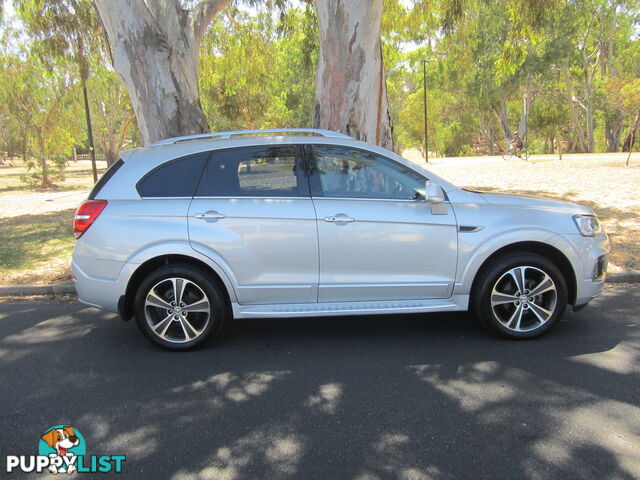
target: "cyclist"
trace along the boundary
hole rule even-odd
[[[512,139],[509,143],[513,148],[515,154],[518,158],[522,159],[522,155],[523,142],[520,136],[518,131],[513,132],[513,137]]]

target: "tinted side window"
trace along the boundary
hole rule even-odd
[[[317,194],[331,197],[390,199],[415,199],[420,198],[420,193],[424,194],[425,180],[421,175],[402,165],[370,152],[347,147],[315,145],[311,147],[313,160],[312,170],[316,186]]]
[[[192,197],[208,156],[210,152],[203,152],[173,160],[163,164],[150,172],[138,182],[137,187],[139,194],[143,197]]]
[[[196,196],[265,196],[269,197],[302,196],[308,195],[308,184],[302,168],[297,146],[288,146],[251,147],[217,151],[213,152],[197,189]]]
[[[112,164],[104,173],[96,183],[90,193],[88,199],[91,200],[95,199],[97,195],[100,191],[107,183],[124,163],[122,159],[121,159]]]

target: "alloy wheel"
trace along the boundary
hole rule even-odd
[[[526,332],[538,329],[549,321],[553,315],[557,305],[558,291],[553,279],[545,272],[539,268],[531,266],[516,266],[502,274],[494,284],[491,294],[491,307],[494,317],[506,328],[515,332]]]
[[[182,277],[174,277],[161,280],[150,289],[146,297],[144,307],[145,319],[152,332],[162,340],[173,343],[184,343],[193,341],[204,332],[211,319],[211,307],[209,299],[201,287],[192,281]]]

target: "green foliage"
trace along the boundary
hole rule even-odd
[[[400,149],[417,148],[424,154],[423,60],[427,61],[428,138],[430,153],[453,155],[500,152],[512,131],[526,127],[530,147],[537,152],[566,151],[619,149],[640,111],[640,17],[638,0],[580,0],[565,2],[546,0],[384,0],[381,35],[388,96],[396,142]],[[109,65],[100,43],[100,25],[90,0],[15,0],[26,33],[0,39],[8,48],[2,62],[3,79],[16,74],[0,87],[0,149],[13,152],[26,151],[35,159],[31,173],[43,184],[46,169],[56,170],[54,160],[73,144],[83,140],[82,127],[84,123],[78,77],[86,78],[97,141],[108,156],[127,144],[135,144],[137,133],[128,97]],[[202,105],[212,130],[310,126],[315,90],[315,74],[318,52],[317,21],[313,2],[294,0],[245,0],[235,2],[215,19],[201,43],[199,83]],[[523,102],[526,96],[530,113],[525,120]],[[198,0],[183,0],[183,6],[192,7]]]
[[[135,119],[135,115],[131,106],[128,95],[124,87],[113,70],[105,65],[97,62],[87,82],[87,88],[90,93],[89,98],[92,117],[93,131],[97,144],[104,154],[109,165],[117,160],[118,153],[121,149],[138,143]]]
[[[640,107],[621,105],[622,98],[634,99],[634,89],[627,95],[619,95],[621,84],[640,77],[639,2],[635,1],[582,0],[575,2],[557,2],[549,0],[451,0],[402,2],[395,0],[386,0],[383,15],[383,47],[392,115],[397,142],[401,148],[424,148],[422,59],[428,60],[429,149],[444,154],[461,154],[473,150],[480,153],[499,152],[512,131],[528,126],[528,138],[537,151],[551,151],[559,144],[572,151],[582,150],[580,138],[584,138],[587,149],[590,136],[594,136],[593,147],[601,149],[615,148],[621,132],[629,127]],[[528,97],[529,115],[525,120],[523,96]]]
[[[19,20],[18,28],[25,32],[7,32],[2,39],[3,44],[18,46],[12,54],[4,57],[9,69],[18,76],[1,87],[8,102],[5,106],[6,116],[0,115],[1,139],[11,153],[20,150],[27,163],[29,174],[23,179],[28,183],[47,186],[53,181],[62,181],[66,161],[74,145],[84,144],[86,136],[81,132],[86,128],[81,85],[83,81],[87,83],[96,139],[98,144],[110,162],[114,161],[120,148],[133,142],[131,137],[135,135],[135,122],[127,94],[111,68],[107,67],[108,58],[101,41],[99,20],[91,0],[14,0]]]
[[[290,9],[278,16],[267,9],[259,9],[256,13],[235,9],[227,16],[222,16],[216,20],[202,42],[200,61],[200,87],[202,104],[210,125],[213,130],[309,126],[315,90],[315,66],[317,54],[317,43],[316,26],[315,15],[311,6],[300,9]]]
[[[78,120],[80,116],[79,105],[74,100],[74,96],[69,93],[78,88],[72,77],[64,73],[68,70],[67,65],[60,65],[52,69],[28,54],[24,59],[19,56],[4,56],[0,58],[0,77],[4,79],[0,89],[0,101],[4,103],[13,119],[24,128],[23,135],[28,135],[24,140],[32,159],[28,165],[30,173],[24,180],[45,187],[52,186],[52,181],[61,180],[64,176],[63,172],[65,163],[60,159],[71,151],[72,146],[76,144],[80,132]]]
[[[89,74],[89,54],[98,52],[100,48],[100,41],[97,35],[99,21],[96,16],[92,1],[88,0],[14,0],[21,19],[32,36],[32,52],[37,55],[52,69],[56,59],[61,57],[70,60],[77,65],[81,78],[87,78]]]

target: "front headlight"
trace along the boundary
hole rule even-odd
[[[588,237],[593,237],[601,232],[601,227],[599,222],[596,216],[592,215],[575,215],[573,218],[578,230],[581,235]]]

